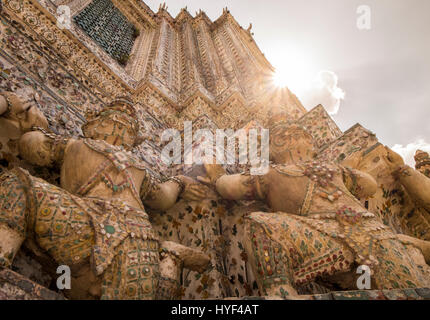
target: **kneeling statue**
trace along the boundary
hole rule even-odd
[[[57,166],[61,167],[61,188],[33,176],[21,168],[10,169],[0,176],[0,266],[8,267],[25,239],[30,239],[58,264],[70,266],[72,273],[71,290],[66,294],[73,299],[169,299],[178,297],[179,277],[183,266],[202,273],[209,263],[209,258],[199,251],[171,242],[160,242],[151,225],[142,202],[156,209],[165,210],[173,206],[179,197],[194,199],[204,196],[204,192],[193,180],[181,176],[172,178],[162,183],[153,178],[143,162],[129,152],[138,143],[139,125],[135,108],[126,98],[120,98],[100,112],[89,115],[88,121],[83,128],[85,139],[68,139],[49,133],[42,128],[23,134],[19,141],[20,156],[34,165],[48,167]]]
[[[422,265],[418,266],[405,245],[403,239],[397,235],[377,217],[366,209],[357,198],[366,199],[375,193],[377,186],[375,180],[368,174],[346,167],[314,160],[314,145],[312,136],[300,125],[288,122],[284,114],[278,114],[271,118],[270,137],[270,155],[273,163],[266,174],[260,176],[247,174],[225,175],[218,165],[206,165],[208,178],[199,178],[200,181],[214,184],[221,197],[229,200],[250,199],[258,199],[264,201],[275,213],[258,212],[252,213],[245,218],[245,234],[246,250],[260,289],[263,295],[299,299],[297,288],[310,282],[319,281],[330,284],[334,284],[344,290],[357,290],[357,268],[365,264],[371,271],[372,289],[382,289],[428,287],[430,283],[429,267],[425,263],[420,251]]]

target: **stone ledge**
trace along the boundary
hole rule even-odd
[[[346,291],[341,291],[328,293],[324,294],[304,295],[300,296],[308,300],[430,300],[430,288],[417,288],[415,289],[404,289],[382,290],[368,290]],[[270,300],[277,299],[274,297],[255,297],[249,296],[251,297],[234,298],[240,300]]]
[[[66,300],[63,296],[38,284],[19,274],[9,269],[0,269],[0,300]],[[414,289],[373,290],[342,291],[334,292],[325,294],[303,295],[302,297],[309,300],[430,300],[430,288],[418,288]],[[228,298],[225,300],[273,300],[269,297],[248,296],[239,298]]]
[[[9,269],[0,269],[0,300],[66,300],[63,296],[40,285],[17,273]]]
[[[418,288],[416,289],[404,289],[382,290],[368,290],[346,291],[330,292],[332,293],[324,294],[310,295],[308,296],[310,300],[430,300],[430,288]]]

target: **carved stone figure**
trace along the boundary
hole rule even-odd
[[[369,210],[379,214],[384,223],[400,233],[415,237],[426,241],[430,240],[430,216],[428,208],[428,203],[430,195],[427,186],[429,178],[425,176],[425,153],[417,151],[417,171],[405,165],[404,161],[401,156],[397,154],[387,147],[378,143],[362,153],[358,153],[342,162],[343,165],[352,167],[369,174],[377,181],[378,187],[377,193],[368,202]]]
[[[312,136],[302,127],[294,123],[287,123],[283,114],[277,114],[270,120],[271,128],[270,155],[273,162],[267,174],[260,176],[252,176],[248,174],[223,175],[218,165],[207,165],[208,179],[199,178],[203,182],[216,184],[217,191],[226,199],[234,200],[243,199],[262,199],[275,213],[259,212],[251,213],[246,219],[245,226],[246,248],[260,289],[265,295],[298,298],[296,287],[314,281],[331,284],[345,290],[356,290],[357,266],[366,265],[371,269],[372,289],[409,288],[429,286],[429,269],[421,255],[411,255],[400,239],[372,213],[367,210],[356,198],[366,199],[375,193],[377,186],[373,177],[356,169],[314,160],[314,142]]]
[[[415,168],[423,174],[430,178],[430,157],[428,153],[421,150],[417,150],[415,155],[414,158],[416,162]]]
[[[46,129],[48,127],[48,123],[41,111],[36,107],[34,101],[29,101],[23,102],[14,94],[10,92],[0,92],[0,136],[15,139],[20,138],[24,133],[32,130],[32,126],[38,126]]]
[[[387,153],[387,157],[391,165],[390,167],[392,174],[401,184],[414,202],[416,210],[421,210],[421,218],[425,220],[428,227],[430,220],[430,178],[421,172],[422,167],[425,165],[426,154],[418,149],[416,154],[417,164],[417,170],[416,170],[405,164],[401,156],[386,147]],[[411,243],[421,250],[428,264],[430,264],[430,242],[425,240],[430,240],[428,236],[421,240],[405,235],[399,235],[399,238],[403,240],[406,243]],[[423,162],[419,162],[420,159]]]
[[[186,199],[198,199],[204,195],[204,190],[193,181],[185,177],[174,177],[163,183],[155,180],[143,163],[129,152],[138,141],[139,125],[134,107],[127,99],[119,99],[98,113],[89,116],[88,122],[83,129],[86,139],[67,139],[49,133],[41,127],[20,137],[19,146],[20,155],[33,165],[50,167],[58,165],[61,169],[61,188],[34,177],[19,167],[0,175],[0,266],[9,266],[24,240],[31,240],[58,263],[70,266],[72,271],[72,287],[68,297],[76,299],[98,298],[107,299],[154,299],[173,298],[177,296],[179,273],[182,267],[203,271],[210,259],[199,251],[170,242],[160,243],[146,215],[142,201],[151,207],[163,210],[172,206],[180,195]]]
[[[32,100],[23,102],[12,92],[0,92],[0,157],[5,158],[5,160],[12,162],[16,160],[17,151],[16,142],[23,134],[31,130],[34,125],[47,129],[48,123],[44,116],[39,109],[35,107],[35,101]]]

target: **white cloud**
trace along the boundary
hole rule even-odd
[[[300,98],[303,104],[308,110],[318,105],[318,104],[322,104],[329,114],[333,115],[337,113],[339,109],[341,100],[343,100],[345,96],[345,92],[340,88],[338,86],[338,77],[334,72],[330,71],[320,71],[314,80],[311,85],[303,94]]]
[[[428,143],[423,139],[419,139],[414,142],[410,143],[409,144],[405,146],[399,144],[393,145],[392,150],[396,152],[402,156],[405,161],[405,163],[413,167],[415,166],[415,162],[414,157],[416,150],[419,149],[430,153],[430,143]]]

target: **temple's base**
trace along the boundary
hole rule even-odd
[[[0,300],[62,300],[66,299],[62,295],[48,289],[9,269],[0,269]],[[383,290],[368,290],[346,291],[341,291],[323,294],[309,295],[303,295],[302,297],[307,300],[430,300],[430,288],[420,288],[418,289],[405,289]],[[271,300],[271,297],[255,297],[230,298],[225,300]]]
[[[9,269],[0,269],[0,300],[63,300],[65,299],[62,295],[48,289],[17,273]]]
[[[323,294],[307,295],[300,295],[305,300],[430,300],[430,288],[419,288],[415,289],[405,289],[383,290],[367,290],[345,291],[340,291]],[[271,297],[257,297],[253,297],[231,298],[235,300],[272,300]],[[273,297],[273,299],[279,299],[279,297]]]

